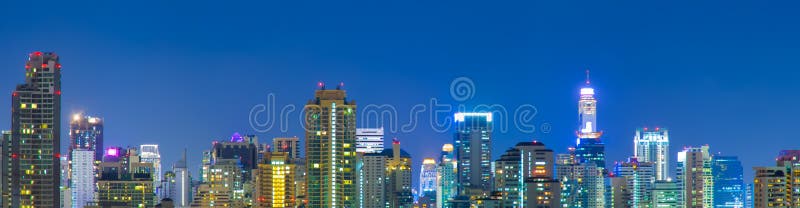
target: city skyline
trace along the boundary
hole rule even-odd
[[[241,33],[207,32],[202,26],[170,24],[186,20],[161,9],[132,4],[133,8],[155,13],[141,22],[124,15],[107,15],[121,10],[110,3],[97,6],[110,9],[94,14],[80,4],[63,6],[66,10],[15,21],[25,10],[11,2],[9,12],[2,13],[2,28],[13,28],[0,36],[0,91],[9,95],[17,83],[23,83],[24,57],[35,51],[59,53],[64,64],[61,130],[61,155],[65,155],[70,114],[80,112],[104,118],[105,147],[158,143],[162,150],[162,167],[170,167],[181,158],[183,148],[188,149],[189,170],[196,176],[201,154],[215,140],[225,141],[231,133],[256,134],[265,143],[276,137],[303,137],[303,130],[291,124],[285,133],[278,127],[264,134],[251,129],[248,120],[251,107],[267,102],[269,92],[275,94],[278,107],[293,104],[302,107],[320,80],[332,86],[343,81],[348,94],[362,104],[391,104],[401,109],[401,124],[409,120],[407,116],[411,106],[437,98],[442,104],[457,105],[500,104],[506,106],[534,105],[538,111],[533,123],[552,125],[549,134],[512,132],[493,136],[492,161],[518,142],[539,140],[559,154],[575,143],[575,103],[586,67],[592,70],[592,83],[598,92],[599,119],[606,148],[606,165],[632,156],[635,128],[670,128],[670,158],[684,147],[710,144],[714,152],[738,156],[744,168],[745,181],[752,181],[752,167],[770,166],[778,150],[797,148],[792,137],[780,133],[794,127],[792,117],[800,113],[800,109],[774,107],[796,102],[800,84],[794,81],[799,66],[795,61],[798,31],[786,27],[795,25],[786,9],[797,5],[775,6],[758,10],[745,3],[729,3],[730,11],[698,12],[716,5],[702,4],[694,8],[646,9],[655,14],[645,14],[607,6],[601,11],[592,10],[592,4],[578,7],[563,15],[525,4],[534,8],[499,12],[500,5],[483,8],[471,3],[450,13],[453,17],[440,17],[444,5],[419,8],[401,3],[397,6],[422,13],[405,24],[397,19],[414,15],[383,10],[380,5],[363,5],[358,9],[343,10],[362,15],[375,15],[374,21],[324,10],[324,4],[294,15],[283,12],[253,18],[266,20],[286,18],[305,27],[266,23],[269,29],[253,31],[254,43],[236,39]],[[387,131],[384,138],[398,138],[406,144],[429,142],[434,144],[421,146],[405,145],[404,149],[414,156],[412,167],[420,167],[423,158],[438,158],[441,144],[452,143],[452,131],[441,133],[421,127],[418,131],[403,133]],[[451,98],[449,88],[452,80],[465,76],[475,83],[475,96],[462,102]],[[236,18],[206,18],[191,23],[212,22],[211,26],[226,28],[246,25],[251,22],[224,24]],[[41,34],[29,24],[42,24],[57,20],[51,34]],[[178,14],[189,13],[194,10],[217,11],[202,3],[179,9]],[[237,66],[240,57],[265,63],[254,68]],[[330,20],[297,17],[315,12],[330,15]],[[253,12],[241,5],[232,5],[228,14]],[[10,130],[10,119],[0,119],[0,130]],[[648,29],[622,27],[647,23],[657,25]],[[677,17],[676,23],[668,23],[656,14]],[[550,23],[538,19],[576,16]],[[492,14],[457,20],[483,11]],[[11,118],[10,111],[1,111],[0,118]],[[627,19],[626,15],[642,15],[642,20]],[[0,108],[11,109],[10,102],[0,102]],[[674,177],[675,160],[671,160],[669,171]],[[130,30],[114,23],[118,21],[130,25]],[[741,142],[769,140],[744,146]],[[558,3],[539,6],[570,7]],[[288,3],[294,12],[302,6]],[[602,16],[606,13],[621,13],[621,16]],[[374,26],[383,20],[391,26]],[[359,128],[379,128],[360,123]],[[625,19],[625,24],[609,23]],[[431,123],[423,117],[419,123]],[[769,13],[791,18],[777,18]],[[196,37],[183,39],[190,33]]]

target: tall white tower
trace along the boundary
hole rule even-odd
[[[656,176],[656,180],[667,180],[669,177],[669,141],[668,130],[664,128],[659,128],[657,127],[653,129],[645,128],[637,129],[634,139],[634,154],[639,162],[650,162],[654,163]]]
[[[156,193],[160,190],[157,186],[161,184],[162,177],[161,160],[160,156],[159,147],[157,144],[144,144],[139,146],[140,154],[139,154],[141,162],[152,163],[154,169],[153,173],[153,177],[154,187],[156,187]]]

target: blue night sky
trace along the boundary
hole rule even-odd
[[[361,106],[369,104],[389,104],[397,107],[401,124],[409,121],[409,108],[437,97],[440,103],[456,105],[500,104],[512,109],[523,104],[535,105],[538,111],[532,123],[552,125],[552,131],[527,134],[516,131],[493,134],[495,158],[517,142],[536,139],[560,153],[575,142],[578,90],[584,81],[584,70],[590,67],[599,102],[598,127],[604,131],[608,161],[620,161],[631,155],[634,128],[645,126],[670,128],[673,166],[676,153],[682,146],[710,144],[712,151],[741,157],[749,181],[752,166],[771,165],[780,149],[800,148],[796,134],[800,109],[790,106],[800,101],[800,61],[800,4],[796,1],[691,1],[687,2],[617,1],[613,2],[545,1],[324,1],[320,2],[298,1],[101,1],[93,2],[53,1],[0,1],[0,89],[8,98],[0,107],[10,109],[10,92],[24,77],[24,65],[28,53],[39,50],[59,53],[63,66],[63,129],[71,112],[83,112],[105,118],[105,144],[121,146],[160,143],[165,168],[178,159],[182,148],[189,148],[190,164],[197,168],[202,150],[210,148],[211,141],[227,139],[233,132],[258,135],[263,143],[279,136],[304,136],[294,113],[287,133],[276,127],[266,133],[257,133],[249,126],[248,115],[252,106],[266,103],[267,94],[274,93],[278,107],[291,104],[301,106],[311,99],[318,80],[331,86],[343,81],[349,96]],[[443,143],[452,142],[452,131],[438,134],[429,127],[427,116],[423,116],[415,132],[387,133],[387,138],[398,137],[414,159],[416,169],[424,157],[435,157]],[[450,82],[457,77],[467,77],[475,81],[475,96],[460,103],[450,97]],[[0,111],[0,127],[10,128],[10,111]],[[61,143],[67,143],[66,130]]]

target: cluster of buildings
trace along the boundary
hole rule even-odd
[[[202,155],[200,168],[189,168],[186,154],[169,168],[163,166],[158,145],[149,144],[127,147],[104,146],[103,119],[83,113],[74,114],[69,120],[69,144],[64,156],[61,150],[61,66],[55,53],[33,52],[25,66],[25,81],[12,92],[12,130],[2,132],[0,151],[0,206],[9,208],[60,207],[287,207],[396,208],[427,207],[446,208],[484,207],[577,208],[591,207],[600,208],[791,207],[800,207],[800,149],[780,152],[775,166],[753,168],[756,174],[752,184],[745,184],[741,162],[734,156],[711,153],[709,146],[685,147],[674,159],[670,157],[668,130],[663,128],[643,128],[635,130],[634,148],[627,160],[610,163],[606,160],[603,132],[598,129],[596,93],[587,80],[578,100],[579,125],[576,132],[576,144],[562,153],[557,153],[539,141],[522,141],[504,151],[499,158],[492,159],[493,114],[480,112],[460,112],[454,114],[453,142],[441,146],[441,154],[436,158],[423,158],[420,169],[412,168],[412,156],[402,149],[400,140],[385,141],[383,128],[356,128],[357,106],[340,87],[328,90],[322,83],[304,108],[304,140],[297,137],[274,138],[269,142],[260,143],[257,136],[234,133],[229,140],[215,141]],[[418,189],[412,185],[414,171],[419,171]],[[192,169],[197,171],[196,179],[192,175]]]

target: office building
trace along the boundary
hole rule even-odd
[[[634,153],[639,162],[650,162],[654,163],[656,171],[656,180],[667,180],[669,177],[669,137],[667,129],[658,127],[654,128],[647,128],[637,129],[634,139]]]
[[[37,52],[30,53],[25,66],[25,83],[17,85],[12,93],[11,116],[11,128],[12,138],[9,145],[10,151],[4,155],[3,161],[10,161],[10,168],[3,172],[8,183],[2,183],[3,192],[7,193],[2,201],[12,207],[60,207],[60,182],[61,122],[61,65],[59,61],[59,56],[51,52]]]
[[[459,194],[470,196],[475,196],[488,197],[493,188],[492,184],[491,155],[492,113],[455,113],[455,120],[456,124],[455,145],[456,160],[459,164],[457,165]]]
[[[289,152],[271,152],[265,158],[265,160],[258,164],[258,168],[256,182],[256,207],[294,207],[298,205],[296,197],[295,176],[296,167],[293,163]]]
[[[573,154],[574,149],[570,148],[571,154],[561,154],[557,155],[556,166],[557,179],[562,183],[561,204],[565,207],[606,207],[606,197],[607,199],[604,175],[604,169],[596,165],[598,164],[591,162],[584,162],[582,163],[577,161],[577,156]]]
[[[71,157],[72,158],[71,165],[71,182],[69,186],[71,193],[71,204],[77,207],[82,207],[95,201],[96,184],[95,171],[95,165],[96,151],[88,149],[73,149]]]
[[[453,200],[457,195],[457,162],[454,155],[454,146],[451,144],[444,144],[442,148],[441,157],[437,168],[436,197],[436,208],[452,208],[453,206],[449,201]]]
[[[627,183],[627,187],[630,193],[630,207],[637,208],[648,208],[651,201],[650,197],[651,195],[650,191],[655,181],[655,163],[649,162],[640,162],[635,158],[630,158],[625,162],[619,162],[615,164],[614,171],[614,175],[617,177],[625,178]]]
[[[550,184],[554,181],[554,158],[552,150],[546,148],[543,143],[536,141],[532,142],[521,142],[505,152],[499,159],[495,161],[495,189],[502,198],[500,202],[502,207],[516,207],[525,206],[527,201],[537,205],[536,206],[557,204],[551,200],[555,199],[550,191],[560,194],[559,188]],[[529,198],[526,200],[526,184],[540,188],[537,190],[532,190],[528,193],[536,195],[537,198],[533,199]],[[546,191],[543,187],[552,188],[553,190]]]
[[[139,146],[139,157],[141,162],[150,163],[153,165],[152,175],[154,178],[154,184],[161,184],[162,178],[161,160],[161,156],[159,150],[159,146],[156,144],[144,144]],[[158,191],[159,187],[155,187],[156,189],[156,194],[160,194]]]
[[[238,133],[234,133],[229,141],[216,142],[212,143],[211,158],[211,164],[215,164],[217,160],[233,160],[242,164],[241,168],[244,172],[242,174],[244,181],[250,181],[252,172],[252,170],[256,168],[258,155],[257,150],[257,139],[253,136],[243,136]]]
[[[135,149],[128,149],[120,152],[120,148],[109,148],[106,152],[106,158],[117,158],[116,160],[101,162],[99,166],[99,178],[97,182],[97,205],[101,207],[151,207],[155,206],[157,200],[153,181],[153,167],[152,163],[141,162]],[[120,154],[124,152],[127,154]]]
[[[379,153],[383,151],[384,147],[384,130],[381,126],[381,128],[356,128],[356,152],[363,153]]]
[[[69,152],[75,149],[90,150],[95,151],[95,160],[100,161],[102,160],[103,152],[103,120],[102,118],[85,115],[81,113],[73,114],[70,124],[70,133],[69,131],[70,141]]]
[[[606,207],[613,208],[629,208],[633,206],[631,201],[632,197],[631,190],[628,184],[628,178],[615,176],[610,176],[605,178],[606,184]]]
[[[188,168],[188,163],[186,154],[187,150],[184,150],[181,160],[180,160],[173,165],[172,171],[175,175],[173,187],[174,187],[170,198],[174,201],[175,206],[180,207],[187,207],[191,205],[192,199],[192,183],[191,174]]]
[[[744,206],[745,196],[745,189],[742,165],[737,156],[728,156],[714,155],[712,158],[711,169],[713,184],[713,208],[738,208]]]
[[[679,208],[684,207],[680,200],[682,189],[677,183],[669,181],[656,181],[653,186],[653,189],[651,190],[652,200],[652,208]]]
[[[305,105],[306,154],[307,176],[306,182],[308,194],[307,198],[309,207],[328,207],[332,208],[345,207],[353,207],[357,206],[356,171],[356,102],[347,99],[345,91],[340,89],[332,90],[326,90],[323,84],[320,84],[320,89],[315,92],[315,97]]]
[[[425,158],[422,165],[420,169],[420,186],[419,190],[420,196],[428,196],[434,198],[436,194],[436,177],[437,173],[436,169],[437,165],[435,158]]]
[[[700,147],[687,147],[682,151],[678,153],[678,167],[676,181],[683,191],[680,198],[684,207],[689,208],[694,208],[711,207],[709,203],[709,199],[712,193],[711,169],[710,171],[711,158],[708,144]]]

